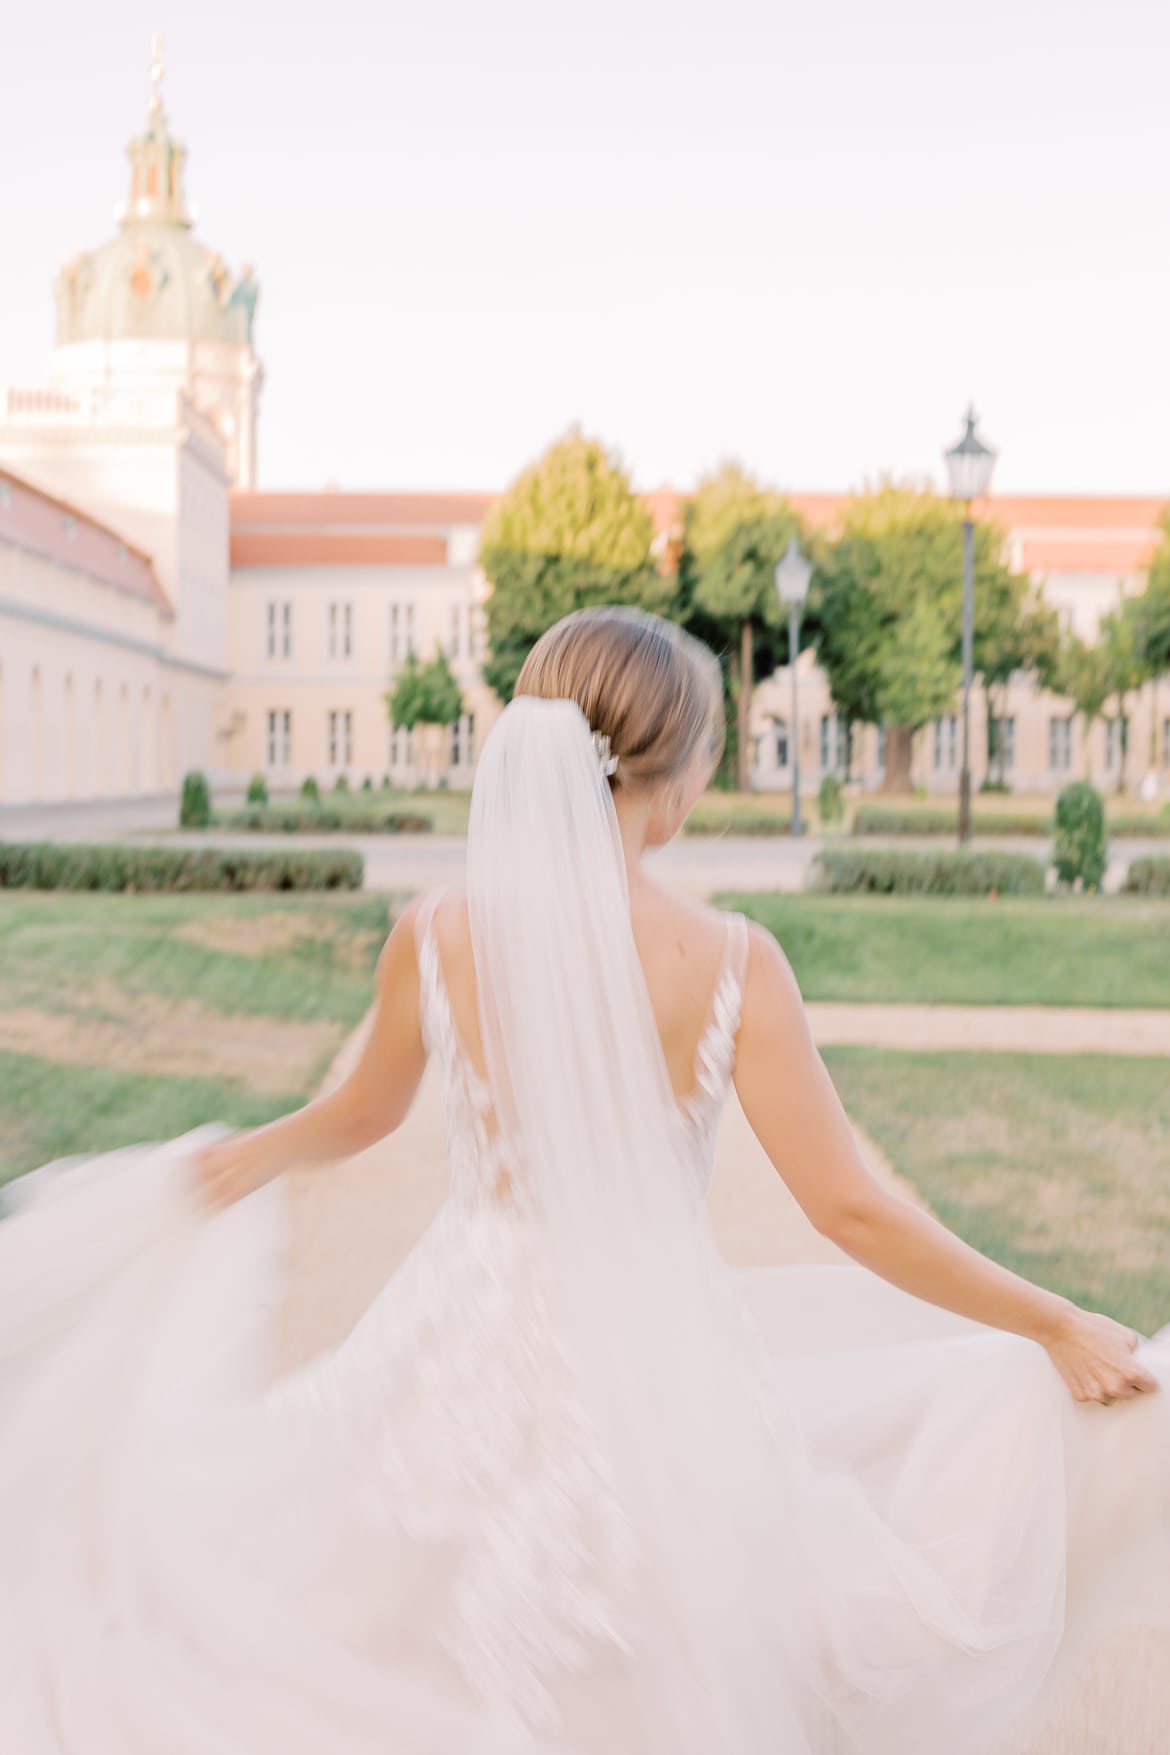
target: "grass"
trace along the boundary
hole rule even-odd
[[[360,1021],[371,1000],[373,968],[388,929],[388,898],[353,895],[111,895],[11,892],[0,895],[0,1183],[54,1156],[99,1150],[139,1139],[170,1137],[210,1118],[250,1126],[298,1105],[312,1093],[348,1031]]]
[[[998,1262],[1089,1308],[1100,1309],[1148,1334],[1170,1320],[1170,1081],[1165,1060],[1132,1057],[953,1054],[916,1055],[865,1049],[830,1049],[824,1056],[844,1104],[951,1229]]]
[[[863,1002],[913,1002],[1155,1008],[1170,1008],[1170,903],[1127,899],[976,899],[819,896],[751,893],[722,895],[717,900],[756,919],[776,936],[792,964],[806,999]]]

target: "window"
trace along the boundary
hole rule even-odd
[[[958,751],[958,719],[956,714],[951,714],[934,721],[933,767],[936,772],[953,772],[957,769]]]
[[[352,762],[352,712],[348,710],[331,710],[328,715],[328,762],[331,767],[348,767]]]
[[[821,715],[820,724],[820,764],[822,772],[831,773],[843,772],[847,769],[848,747],[848,727],[845,721],[832,714]]]
[[[879,772],[884,772],[886,765],[887,743],[887,734],[885,725],[879,725],[877,729],[877,740],[876,765]]]
[[[786,722],[782,719],[776,719],[773,723],[773,731],[775,758],[775,766],[782,769],[789,766],[789,747],[788,728]]]
[[[411,765],[413,760],[413,737],[411,732],[404,727],[392,728],[390,743],[390,762],[392,768],[400,769]]]
[[[414,621],[414,607],[412,603],[403,604],[391,603],[390,608],[389,658],[392,666],[414,651],[413,625]]]
[[[1015,761],[1015,734],[1016,722],[1014,716],[992,716],[988,723],[988,764],[1005,771],[1013,769]]]
[[[291,656],[292,634],[292,603],[288,601],[281,602],[271,601],[266,605],[266,656],[271,659],[279,657],[287,658]]]
[[[269,710],[267,714],[267,765],[270,769],[289,766],[291,758],[291,712],[287,710]]]
[[[1123,756],[1128,747],[1128,717],[1124,716],[1108,720],[1106,726],[1106,766],[1110,771],[1120,768]]]
[[[1050,717],[1049,722],[1049,768],[1052,773],[1066,773],[1070,771],[1072,763],[1072,716],[1067,717]]]
[[[450,760],[452,767],[471,766],[474,760],[474,714],[465,714],[455,722],[452,729],[451,752]]]
[[[352,656],[352,636],[353,626],[352,603],[333,601],[328,605],[328,631],[327,650],[330,659],[345,658]]]
[[[460,634],[461,606],[457,603],[451,606],[450,621],[449,654],[450,658],[458,658],[460,650]]]
[[[1170,717],[1163,721],[1162,734],[1162,766],[1164,770],[1170,770]]]

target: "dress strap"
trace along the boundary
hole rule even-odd
[[[742,913],[728,912],[724,954],[713,994],[708,1020],[700,1040],[696,1056],[696,1096],[713,1104],[722,1103],[735,1060],[735,1044],[739,1026],[748,951],[747,921]]]

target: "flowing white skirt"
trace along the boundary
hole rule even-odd
[[[174,1142],[47,1167],[14,1185],[0,1227],[0,1749],[7,1755],[443,1755],[531,1749],[545,1755],[632,1755],[655,1711],[638,1658],[637,1530],[629,1528],[549,1322],[538,1235],[508,1210],[446,1207],[341,1346],[278,1378],[274,1342],[288,1239],[287,1184],[281,1179],[213,1218],[197,1205],[190,1153],[213,1129]],[[904,1755],[942,1755],[948,1704],[916,1670],[918,1619],[953,1626],[956,1602],[970,1612],[973,1648],[994,1648],[1000,1612],[1013,1716],[1004,1726],[1002,1673],[978,1658],[952,1703],[951,1748],[1138,1755],[1165,1750],[1170,1696],[1149,1643],[1170,1631],[1170,1334],[1161,1330],[1141,1351],[1163,1388],[1112,1408],[1074,1404],[1041,1348],[932,1309],[856,1267],[738,1269],[738,1284],[772,1355],[775,1387],[807,1446],[811,1547],[826,1557],[820,1576],[775,1585],[804,1591],[817,1633],[872,1656],[868,1689],[824,1724],[816,1755],[887,1748],[896,1721]]]

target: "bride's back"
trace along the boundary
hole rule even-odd
[[[726,917],[711,907],[670,893],[640,873],[630,874],[631,925],[672,1087],[680,1102],[694,1095],[696,1059],[728,944]],[[457,1034],[476,1074],[487,1079],[479,1020],[477,984],[466,895],[460,887],[447,893],[437,904],[433,918],[434,937]]]

